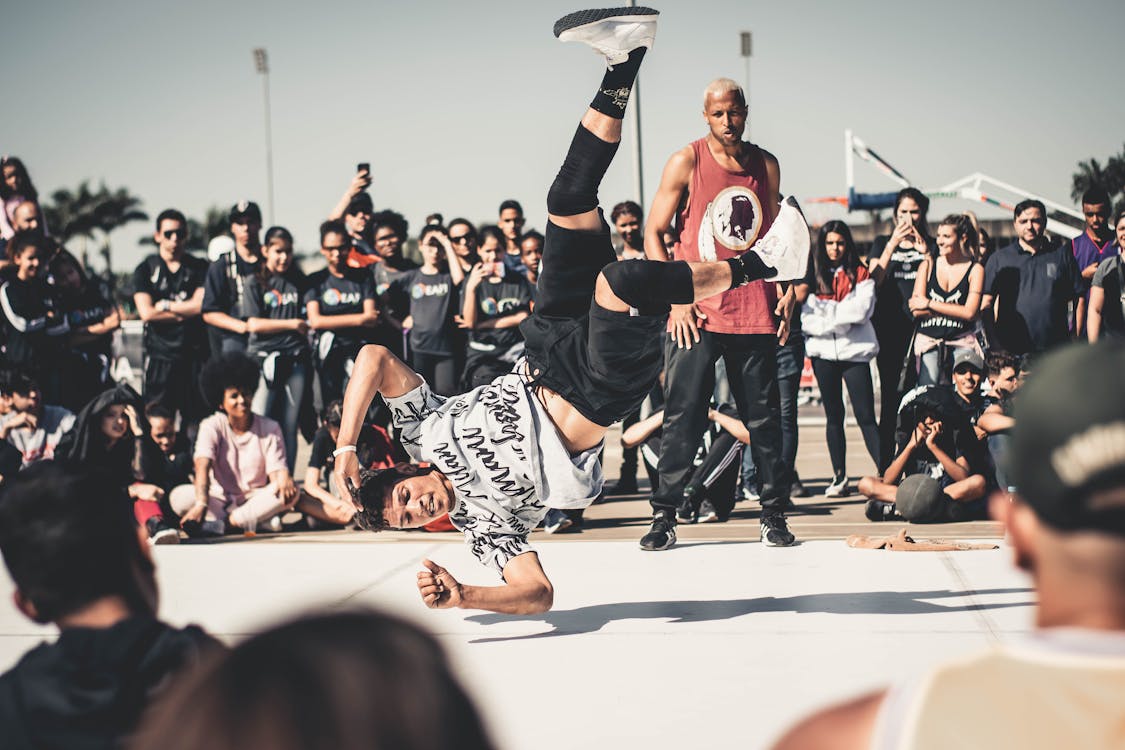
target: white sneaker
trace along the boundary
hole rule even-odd
[[[573,523],[566,513],[559,509],[551,508],[548,511],[544,519],[543,526],[545,532],[549,534],[553,534],[569,528]]]
[[[824,493],[825,497],[845,497],[851,494],[847,476],[838,479],[834,479],[832,483],[827,487]]]
[[[805,278],[807,270],[811,245],[809,228],[795,198],[789,196],[782,203],[778,214],[766,235],[760,238],[747,252],[755,252],[765,264],[777,269],[777,274],[769,277],[768,281],[788,281]]]
[[[610,67],[624,62],[632,50],[642,47],[651,49],[656,31],[656,23],[659,12],[648,7],[620,7],[605,9],[589,9],[575,12],[561,18],[554,24],[554,35],[564,42],[575,41],[585,43],[605,57]]]

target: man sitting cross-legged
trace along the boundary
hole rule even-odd
[[[526,359],[516,370],[468,393],[448,399],[436,396],[419,376],[383,347],[367,346],[360,352],[345,397],[343,420],[337,442],[335,476],[342,487],[352,483],[358,521],[369,528],[421,526],[446,511],[479,560],[502,575],[505,585],[493,587],[466,586],[429,560],[418,577],[419,592],[427,606],[477,608],[509,613],[541,612],[551,608],[554,591],[527,539],[549,508],[585,508],[600,492],[603,480],[597,457],[608,427],[636,409],[663,368],[663,332],[670,303],[686,304],[758,278],[803,276],[808,252],[808,230],[794,202],[783,208],[777,229],[741,256],[722,261],[698,263],[616,262],[608,227],[598,206],[597,188],[619,144],[623,115],[637,70],[655,34],[656,11],[643,7],[578,12],[560,20],[554,29],[562,41],[584,41],[605,56],[610,67],[576,133],[562,167],[548,195],[548,221],[535,313],[520,325],[526,341]],[[379,392],[386,400],[407,453],[428,467],[411,464],[380,472],[361,472],[352,448],[368,403]]]

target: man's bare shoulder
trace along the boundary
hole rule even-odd
[[[666,171],[690,175],[695,166],[696,161],[694,151],[690,144],[674,152],[669,158],[666,167]]]
[[[779,166],[779,162],[776,156],[761,146],[757,146],[767,166],[776,168]]]
[[[879,710],[886,696],[885,692],[879,691],[820,711],[807,718],[792,728],[773,746],[773,750],[804,750],[808,748],[818,748],[822,750],[867,750],[871,745]]]

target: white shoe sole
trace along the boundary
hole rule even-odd
[[[809,228],[795,198],[789,196],[782,203],[778,214],[766,235],[759,239],[750,249],[758,255],[765,264],[777,269],[777,273],[767,280],[776,282],[803,279],[807,272],[811,243]]]
[[[605,9],[593,9],[574,12],[558,20],[554,27],[554,35],[562,42],[583,42],[605,57],[609,66],[617,65],[625,61],[632,50],[642,47],[652,49],[655,33],[655,21],[659,13],[653,9],[644,7],[625,7]],[[612,30],[612,24],[619,24],[619,28]],[[599,33],[603,26],[606,33]]]
[[[148,539],[151,546],[178,544],[180,540],[178,531],[168,528],[160,531]]]

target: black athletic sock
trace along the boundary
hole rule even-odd
[[[640,65],[647,50],[644,46],[631,51],[627,60],[607,70],[599,89],[590,105],[595,110],[615,119],[623,119],[625,111]]]
[[[547,199],[548,213],[558,216],[574,216],[596,209],[598,205],[598,188],[620,144],[603,141],[580,124],[577,129],[565,159],[548,193]]]
[[[765,264],[757,253],[752,251],[748,251],[740,255],[725,261],[730,267],[732,277],[730,289],[736,288],[752,281],[771,278],[777,274],[777,269]]]

